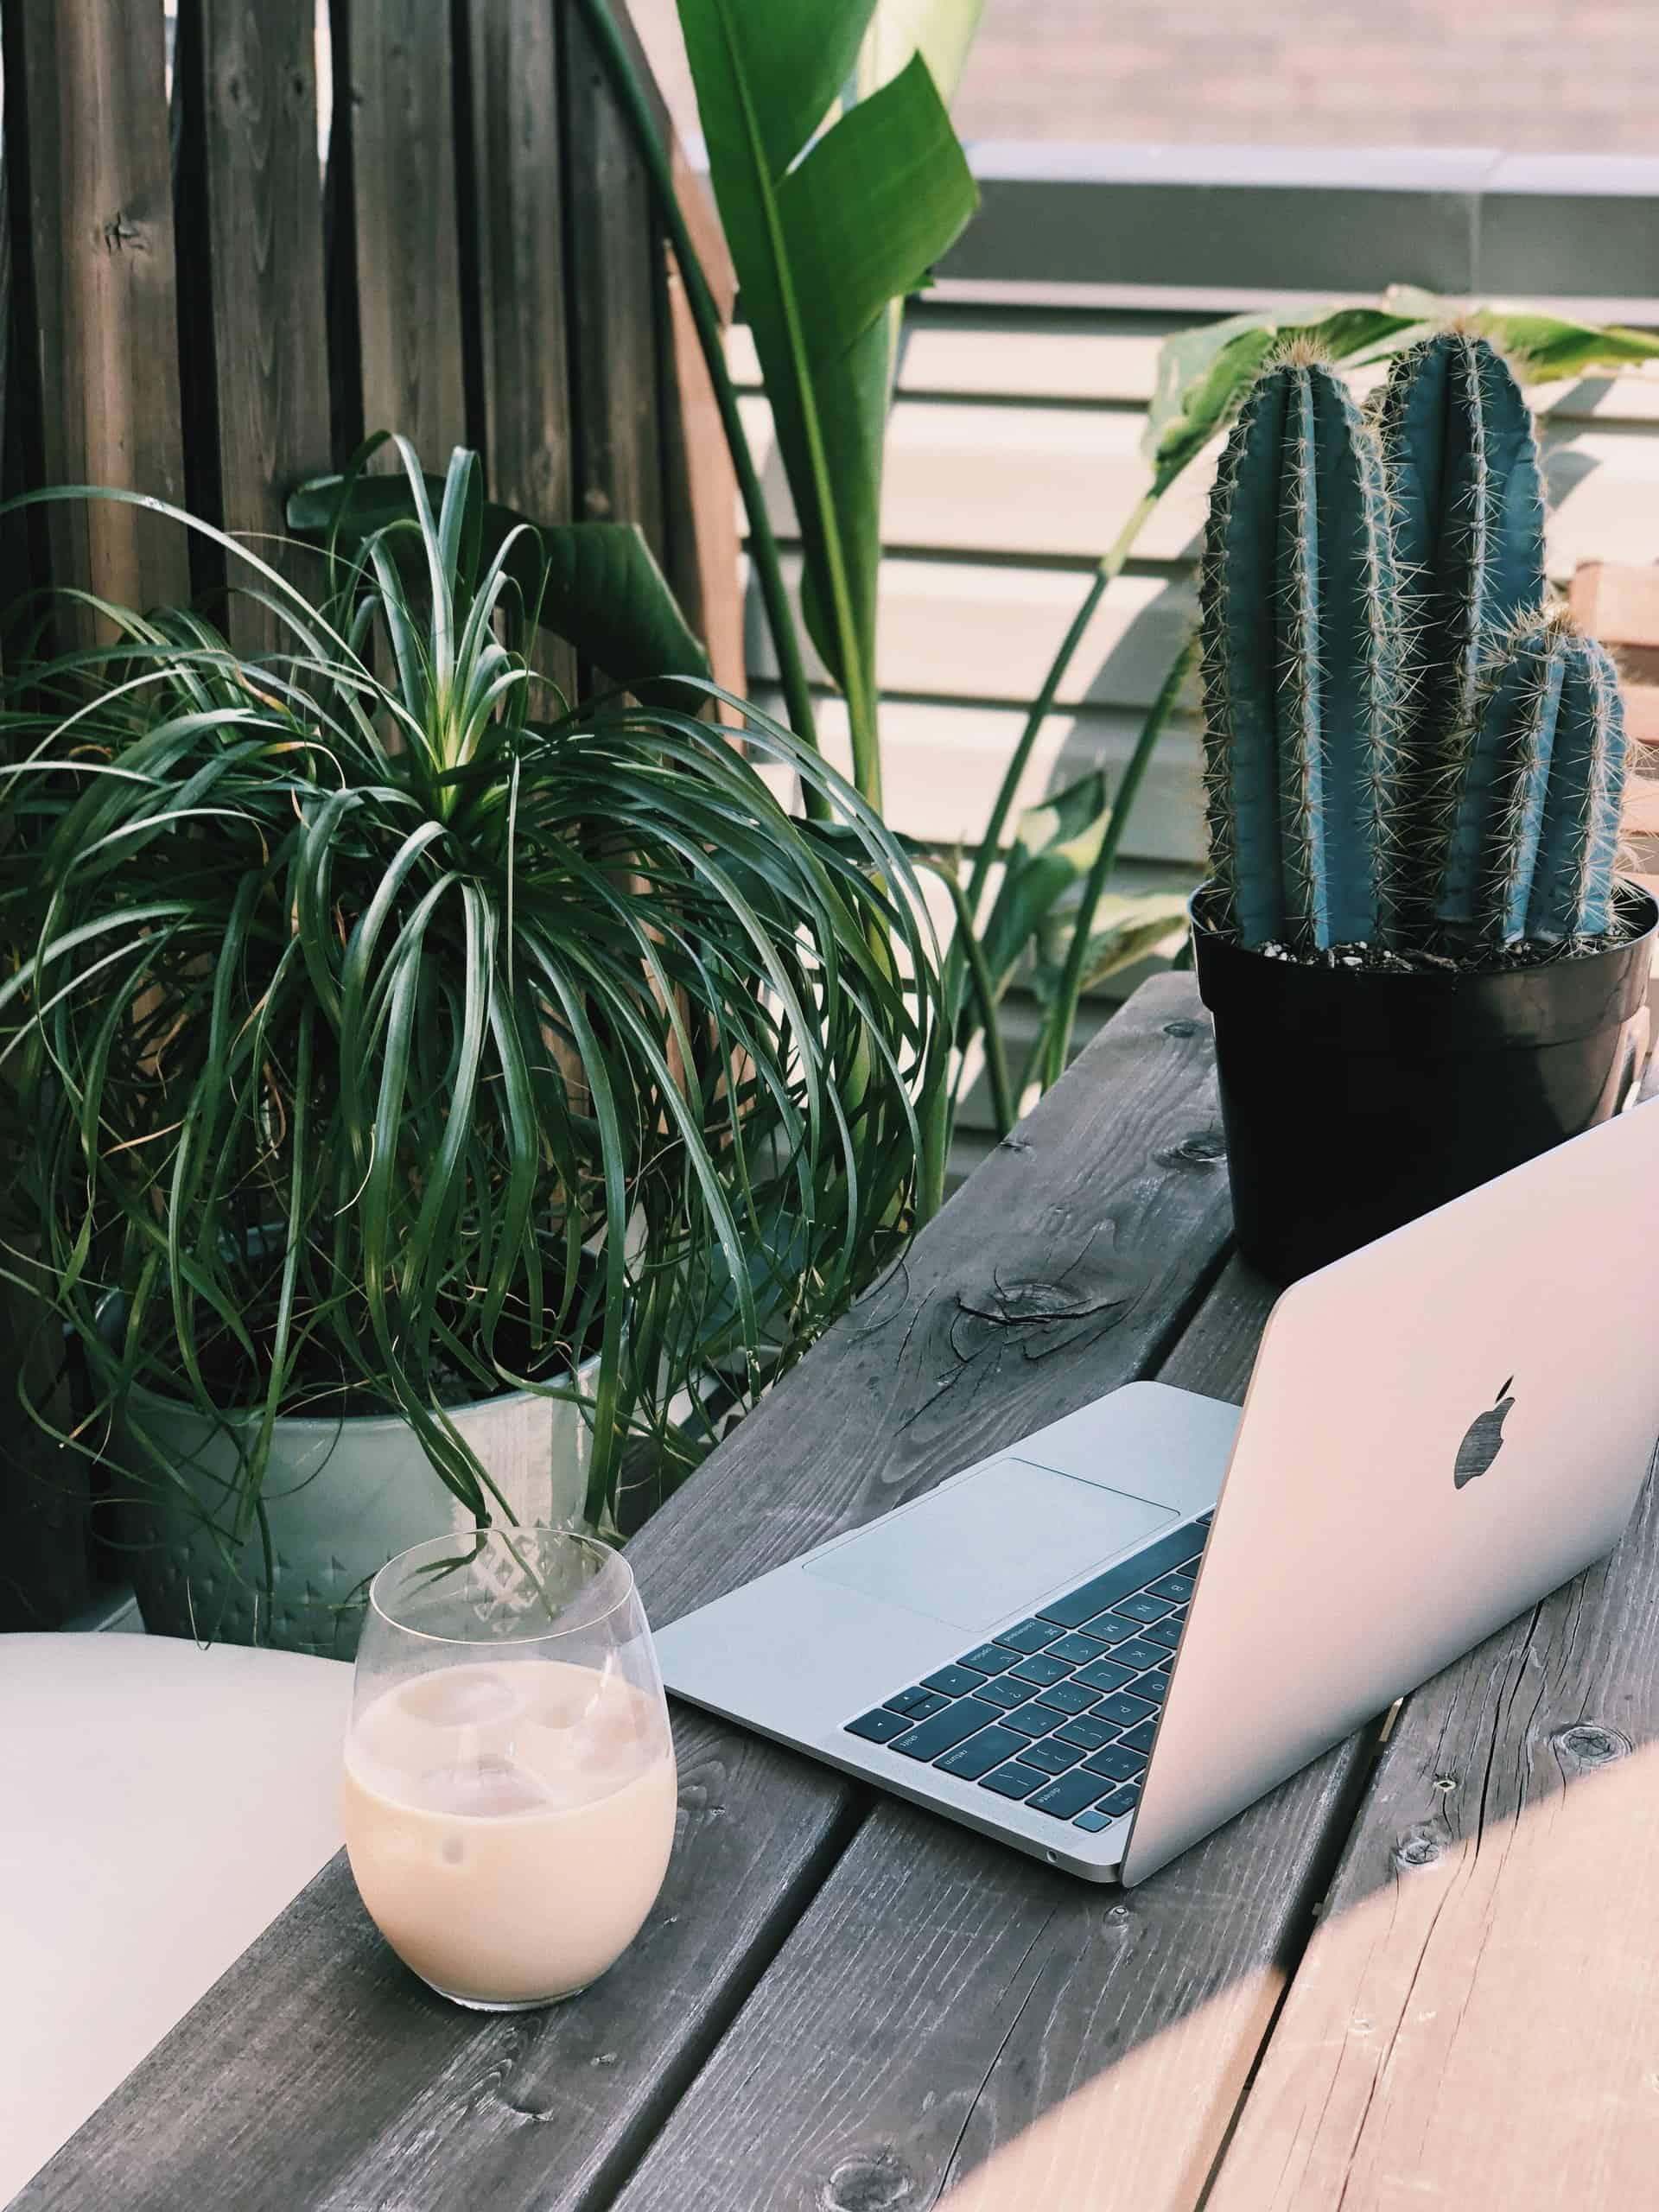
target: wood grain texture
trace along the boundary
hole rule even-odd
[[[817,1891],[868,1798],[842,1777],[702,1716],[676,1709],[683,1821],[666,1890],[639,1942],[579,2005],[482,2024],[429,1996],[391,1958],[359,1910],[342,1862],[328,1868],[24,2193],[28,2212],[108,2202],[130,2212],[187,2212],[217,2202],[227,2158],[235,2158],[238,2212],[448,2211],[458,2201],[535,2212],[606,2204]],[[860,1303],[644,1530],[630,1550],[651,1617],[663,1623],[847,1526],[869,1519],[959,1467],[1158,1363],[1215,1268],[1230,1218],[1215,1136],[1211,1043],[1189,978],[1168,978],[1143,991],[915,1243],[904,1263]],[[1037,1871],[1010,1859],[995,1880],[1027,1884]]]
[[[310,581],[304,556],[286,541],[285,497],[296,481],[327,470],[331,454],[313,0],[200,0],[199,24],[179,54],[199,67],[205,257],[190,280],[211,290],[211,368],[222,523],[229,531],[248,534],[251,550],[300,583]],[[264,652],[287,641],[288,634],[269,609],[238,597],[229,613],[233,640],[243,652]],[[233,572],[232,586],[252,581]]]
[[[41,481],[118,486],[178,503],[184,487],[178,358],[174,231],[162,11],[118,0],[11,0],[8,62],[22,61],[10,93],[27,105],[28,201],[41,434]],[[49,530],[54,579],[140,608],[188,597],[189,569],[182,531],[130,505],[77,502],[52,509]],[[91,635],[89,616],[66,622],[73,635]]]
[[[1399,1718],[1220,2172],[1207,2212],[1621,2212],[1653,2202],[1659,2149],[1659,2076],[1653,2050],[1659,1993],[1659,1507],[1651,1484],[1618,1550],[1414,1694]]]
[[[666,555],[661,404],[663,254],[645,173],[581,13],[567,1],[561,12],[564,126],[568,143],[566,232],[569,276],[569,323],[576,428],[575,512],[581,519],[636,521],[660,562]]]
[[[453,65],[448,5],[430,0],[350,0],[346,22],[349,78],[335,86],[334,127],[351,130],[357,306],[365,429],[398,430],[413,442],[428,469],[442,474],[453,446],[465,442]],[[374,465],[396,469],[396,456],[381,454]]]
[[[573,513],[573,429],[568,348],[558,16],[550,0],[469,0],[467,14],[472,118],[471,253],[475,265],[483,391],[483,452],[491,495],[540,524],[568,523]],[[575,690],[575,660],[570,647],[549,639],[542,645],[538,663],[567,697]]]
[[[1134,1893],[1090,1889],[910,1808],[882,1798],[620,2199],[618,2212],[864,2211],[864,2207],[950,2208],[950,2212],[1191,2212],[1199,2198],[1345,1827],[1364,1749],[1357,1739],[1330,1755]],[[1221,1396],[1241,1396],[1272,1294],[1235,1261],[1161,1371],[1165,1380]],[[1175,999],[1173,977],[1141,995]]]

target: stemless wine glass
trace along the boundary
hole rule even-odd
[[[359,1651],[345,1759],[345,1834],[350,1864],[365,1906],[398,1957],[441,1995],[483,2011],[524,2010],[575,1994],[607,1970],[636,1936],[658,1893],[673,1843],[677,1790],[674,1753],[657,1656],[629,1566],[619,1553],[585,1535],[541,1529],[497,1529],[433,1539],[394,1558],[373,1580]]]

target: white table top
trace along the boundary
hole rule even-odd
[[[339,1771],[353,1670],[334,1661],[133,1635],[0,1635],[0,1929],[8,2001],[0,2012],[0,2205],[12,2196],[338,1849],[341,1840]]]

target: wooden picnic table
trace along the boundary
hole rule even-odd
[[[342,1855],[325,1869],[16,2201],[29,2212],[1196,2212],[1644,2207],[1659,2196],[1659,1762],[1645,1754],[1659,1711],[1659,1532],[1649,1493],[1619,1551],[1412,1696],[1393,1722],[1344,1745],[1135,1891],[1092,1888],[706,1716],[677,1707],[682,1822],[663,1898],[633,1949],[582,1999],[544,2012],[480,2019],[434,1997],[393,1958],[360,1909]],[[1207,1022],[1187,977],[1149,982],[868,1295],[639,1535],[630,1548],[650,1614],[661,1624],[1131,1378],[1151,1375],[1218,1396],[1240,1397],[1271,1294],[1228,1255],[1229,1209]]]

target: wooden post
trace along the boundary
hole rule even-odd
[[[334,86],[334,127],[352,133],[357,306],[365,429],[399,430],[414,442],[427,469],[442,474],[452,448],[466,439],[454,130],[454,94],[449,10],[445,0],[350,0],[343,45],[349,67]],[[397,468],[396,456],[381,455],[378,466]]]
[[[313,0],[200,0],[200,35],[189,46],[200,78],[188,95],[200,105],[205,267],[194,275],[211,289],[209,388],[214,395],[220,513],[226,530],[249,535],[252,550],[299,582],[308,581],[302,559],[285,539],[284,499],[295,483],[329,466],[330,434]],[[285,642],[283,626],[267,609],[239,598],[232,601],[231,634],[241,651],[267,652]],[[232,568],[231,586],[251,582]]]
[[[572,518],[572,429],[567,334],[557,23],[550,0],[471,0],[467,18],[472,129],[471,253],[475,257],[481,359],[484,455],[491,495],[539,523],[558,524]],[[575,658],[569,646],[543,642],[540,664],[567,697],[575,694]]]
[[[21,51],[22,70],[7,92],[26,107],[28,194],[44,482],[128,487],[177,504],[184,487],[173,217],[162,10],[123,0],[13,0],[9,59]],[[187,542],[181,527],[124,504],[86,501],[54,508],[49,530],[54,580],[140,608],[188,597]],[[88,638],[95,626],[86,617],[67,621],[69,635]]]

